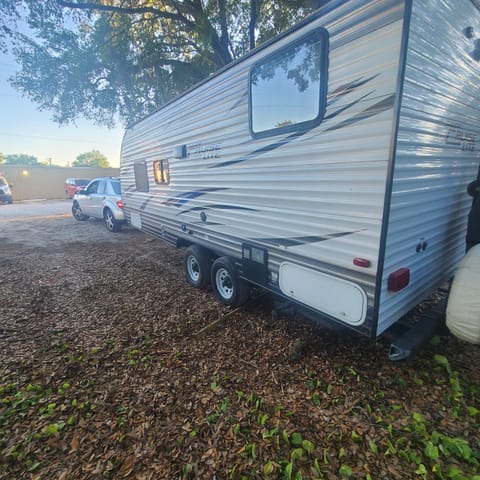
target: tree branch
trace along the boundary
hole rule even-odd
[[[101,11],[124,14],[132,15],[149,13],[157,17],[182,22],[190,28],[194,28],[195,24],[182,15],[160,10],[158,8],[150,7],[122,7],[111,5],[104,5],[91,2],[73,2],[65,0],[56,0],[57,4],[63,7],[75,9]]]

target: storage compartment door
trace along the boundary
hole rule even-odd
[[[291,263],[285,262],[280,265],[279,276],[279,283],[282,293],[294,300],[346,323],[355,326],[361,325],[365,321],[367,309],[367,296],[363,289],[358,285],[348,281]]]

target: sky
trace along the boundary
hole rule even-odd
[[[40,112],[34,103],[22,96],[10,86],[7,79],[19,69],[12,56],[0,53],[0,152],[5,155],[12,154],[24,154],[36,156],[39,162],[46,162],[51,161],[52,165],[69,166],[79,154],[98,149],[108,160],[112,167],[118,167],[122,137],[124,132],[123,127],[112,129],[97,126],[87,120],[78,120],[75,126],[59,126],[51,120],[52,113],[45,111]]]

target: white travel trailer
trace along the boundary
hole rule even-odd
[[[214,292],[224,304],[236,305],[245,300],[249,284],[260,286],[292,302],[308,316],[342,324],[374,339],[451,277],[465,250],[465,228],[470,201],[465,188],[476,176],[479,162],[477,139],[480,133],[480,10],[474,0],[332,0],[305,21],[225,68],[144,119],[127,128],[121,155],[122,192],[128,223],[150,235],[186,247],[185,270],[188,282],[203,289],[211,280]]]

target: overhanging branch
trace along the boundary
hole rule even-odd
[[[57,4],[63,7],[84,10],[101,11],[131,15],[144,14],[148,13],[157,17],[181,22],[190,27],[190,28],[194,27],[194,23],[187,19],[185,16],[158,9],[159,8],[145,6],[143,7],[122,7],[111,5],[105,5],[92,2],[75,2],[64,0],[56,0]]]

